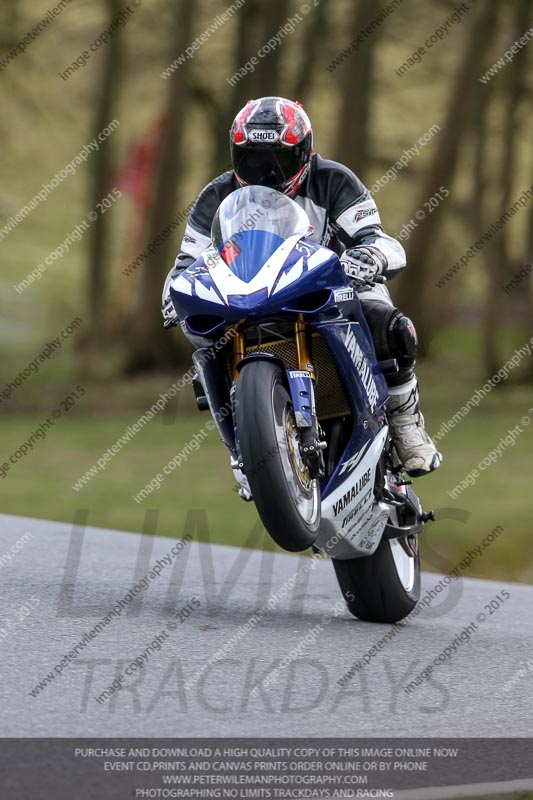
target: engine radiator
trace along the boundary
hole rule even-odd
[[[349,404],[346,395],[338,377],[337,372],[328,347],[320,333],[314,332],[311,337],[312,359],[315,367],[317,378],[315,386],[315,396],[317,416],[319,420],[339,416],[345,416],[350,414]],[[265,352],[276,356],[282,359],[293,369],[298,369],[295,341],[293,337],[250,346],[246,348],[247,354],[258,352]],[[231,365],[229,361],[227,366],[231,371]]]

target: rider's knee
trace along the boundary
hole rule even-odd
[[[405,359],[415,359],[418,347],[418,340],[416,330],[412,321],[398,310],[395,308],[395,313],[389,324],[388,331],[388,338],[391,354],[395,357]]]
[[[388,377],[388,386],[400,386],[410,381],[414,375],[414,369],[418,345],[418,341],[415,327],[411,320],[396,309],[396,313],[389,323],[388,334],[388,338],[390,353],[391,357],[396,359],[398,363],[398,372],[393,374]]]
[[[400,311],[391,305],[377,301],[372,301],[363,304],[364,314],[371,333],[377,358],[380,362],[396,358],[399,368],[397,373],[387,375],[387,383],[391,386],[398,386],[408,382],[413,377],[418,343],[415,327],[411,320]]]

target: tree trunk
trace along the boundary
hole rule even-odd
[[[527,53],[524,47],[516,55],[511,64],[507,66],[503,79],[502,94],[503,132],[502,137],[504,144],[499,173],[498,190],[497,218],[501,217],[511,205],[516,165],[516,156],[520,132],[519,115],[521,103],[525,88],[524,82]],[[496,237],[493,245],[487,248],[488,283],[483,316],[483,327],[482,350],[484,371],[487,376],[493,375],[501,365],[498,349],[499,328],[498,324],[503,297],[501,288],[504,277],[508,274],[511,261],[509,249],[509,236],[508,225],[501,229]],[[530,6],[530,0],[519,0],[515,9],[513,31],[513,40],[518,39],[527,30]],[[514,298],[512,301],[520,308],[520,304]]]
[[[338,118],[336,142],[333,149],[335,159],[353,169],[363,181],[365,176],[369,154],[370,103],[372,96],[372,86],[374,74],[374,54],[379,35],[379,28],[360,46],[359,50],[350,55],[346,63],[340,65],[337,69],[340,86],[341,102]],[[357,11],[353,13],[351,30],[347,33],[347,39],[354,40],[369,23],[376,11],[376,3],[372,0],[358,0]]]
[[[260,59],[255,69],[239,80],[226,92],[217,91],[211,83],[195,80],[191,88],[192,95],[207,115],[209,127],[216,132],[212,139],[211,169],[210,174],[214,177],[229,168],[229,151],[228,132],[234,117],[245,104],[248,99],[274,94],[278,91],[281,49],[280,47]],[[265,14],[263,0],[248,0],[237,15],[237,30],[234,61],[232,66],[233,74],[237,73],[283,24],[289,15],[289,7],[288,0],[276,0],[269,5],[269,13]]]
[[[259,60],[254,70],[236,82],[228,92],[217,92],[210,83],[195,81],[192,87],[192,94],[208,117],[210,126],[216,133],[212,140],[211,175],[214,177],[229,168],[229,151],[228,132],[235,115],[245,104],[248,99],[277,94],[281,89],[280,70],[285,43],[282,39],[282,44]],[[237,30],[234,61],[232,67],[235,75],[279,29],[290,15],[289,0],[274,0],[270,5],[266,15],[263,0],[247,0],[246,4],[240,9],[237,18]]]
[[[234,74],[241,68],[256,54],[257,50],[264,43],[260,40],[262,33],[262,26],[258,31],[258,20],[261,14],[260,7],[257,0],[247,0],[246,4],[239,10],[237,21],[237,32],[235,54],[233,65]],[[259,96],[256,91],[255,72],[251,72],[241,79],[232,87],[229,105],[233,114],[232,119],[240,108],[244,106],[247,100]]]
[[[164,330],[161,315],[161,297],[164,280],[174,261],[173,240],[169,237],[159,243],[143,264],[141,276],[139,301],[131,325],[132,333],[126,367],[128,373],[158,369],[174,363],[177,351],[176,332]],[[190,60],[186,60],[167,80],[164,127],[157,164],[151,213],[148,222],[145,248],[159,235],[176,207],[179,182],[183,170],[184,156],[182,151],[183,135],[183,110],[187,108],[187,82]],[[169,63],[178,57],[190,43],[192,36],[193,4],[187,0],[174,3],[173,23],[170,33]]]
[[[470,128],[476,94],[486,88],[476,77],[480,74],[480,64],[484,62],[496,28],[499,0],[486,0],[484,4],[469,11],[475,16],[465,40],[463,51],[451,88],[446,112],[433,160],[422,182],[415,207],[411,215],[414,220],[416,212],[424,209],[424,204],[443,186],[451,189],[461,145],[466,131]],[[431,259],[443,218],[444,207],[426,216],[411,235],[408,245],[408,276],[400,280],[396,295],[398,304],[403,311],[414,319],[423,340],[429,335],[431,321],[430,310],[426,302],[427,285],[432,276]]]
[[[329,24],[327,15],[329,0],[321,0],[318,6],[312,9],[307,25],[301,49],[302,53],[290,95],[291,99],[297,100],[305,106],[311,93],[318,68],[322,68],[321,55],[323,49],[322,45],[327,39]]]
[[[22,31],[20,7],[20,0],[4,0],[1,7],[0,16],[0,44],[2,55],[10,51],[20,39],[20,34]],[[27,24],[31,28],[29,20]]]
[[[494,216],[494,205],[490,203],[492,185],[489,179],[489,172],[490,160],[488,152],[489,128],[489,114],[495,86],[493,82],[484,85],[484,91],[477,92],[472,111],[472,177],[467,220],[470,224],[468,231],[472,230],[478,240],[487,228]],[[481,256],[488,282],[493,268],[491,262],[495,259],[492,250],[487,246]],[[480,71],[489,66],[488,61],[493,56],[490,52],[484,62],[480,62]]]
[[[263,58],[259,58],[259,62],[253,74],[255,86],[254,96],[258,97],[275,95],[281,92],[281,66],[284,50],[292,34],[288,34],[287,39],[282,39],[281,44],[267,54]],[[270,0],[266,14],[264,2],[259,3],[258,12],[263,23],[260,27],[260,40],[258,44],[258,48],[265,46],[270,38],[274,36],[285,23],[290,16],[294,16],[290,11],[291,6],[288,0]]]
[[[87,341],[91,348],[97,350],[105,338],[105,325],[108,288],[109,262],[110,214],[98,214],[97,207],[110,189],[110,179],[113,168],[114,140],[111,135],[103,141],[92,158],[92,177],[89,198],[90,209],[99,215],[90,228],[88,253],[89,257],[88,271],[89,326],[86,331]],[[100,88],[93,125],[92,138],[97,138],[99,133],[115,118],[117,101],[119,93],[122,56],[122,35],[123,27],[119,27],[104,50],[102,67],[98,77]],[[110,26],[122,9],[120,0],[107,0],[107,17],[106,26]]]

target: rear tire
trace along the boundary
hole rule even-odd
[[[283,382],[283,371],[277,363],[264,360],[254,360],[242,366],[236,386],[236,428],[244,469],[259,515],[269,534],[280,547],[292,552],[305,550],[313,544],[318,534],[320,525],[320,491],[317,479],[311,480],[300,455],[298,434],[290,396]]]
[[[416,557],[409,557],[398,541],[382,539],[375,553],[370,556],[346,560],[332,559],[338,582],[350,612],[361,620],[380,623],[395,623],[409,615],[418,601],[420,594],[420,564],[418,551]]]

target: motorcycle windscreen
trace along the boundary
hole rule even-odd
[[[268,231],[250,230],[240,233],[238,243],[234,239],[230,239],[222,245],[220,252],[221,256],[234,274],[246,283],[250,282],[264,265],[265,263],[285,240],[281,237]]]
[[[219,207],[212,227],[212,241],[221,256],[231,269],[242,281],[250,282],[285,239],[297,233],[306,234],[312,230],[308,217],[305,211],[289,198],[273,189],[257,186],[249,186],[237,190],[228,196]]]

